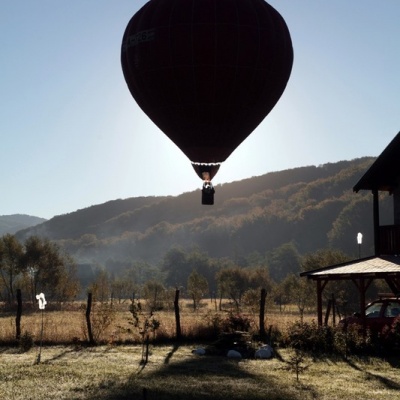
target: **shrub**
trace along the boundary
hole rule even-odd
[[[364,337],[358,325],[349,325],[344,329],[340,325],[334,332],[334,348],[335,352],[344,356],[345,357],[350,354],[359,354],[371,350],[372,346],[370,331],[369,333],[368,331]]]
[[[376,350],[374,343],[369,332],[364,336],[356,325],[350,326],[345,329],[341,326],[338,327],[320,326],[313,321],[310,323],[296,322],[287,329],[287,333],[283,340],[283,344],[289,347],[313,353],[314,355],[327,354],[339,354],[345,356],[352,354],[370,353]]]
[[[383,330],[381,336],[383,340],[384,345],[386,349],[399,349],[400,347],[400,316],[399,316],[394,319],[394,320],[391,326],[383,328]]]
[[[204,319],[207,325],[209,332],[211,332],[212,336],[215,337],[219,335],[222,331],[222,324],[223,320],[220,314],[218,313],[211,312],[207,312],[207,313],[204,317]]]
[[[314,353],[328,353],[332,351],[333,345],[333,335],[331,327],[317,325],[314,320],[310,323],[309,323],[298,321],[288,328],[286,337],[284,341],[286,346],[305,351],[310,351]]]
[[[229,313],[228,317],[222,321],[221,326],[222,331],[226,332],[230,332],[239,331],[248,332],[250,329],[252,322],[250,318],[243,314],[241,314]]]
[[[91,326],[92,330],[93,338],[96,343],[105,340],[105,335],[108,329],[114,321],[116,316],[116,312],[111,303],[96,303],[94,302],[92,306],[91,319]],[[88,335],[86,323],[85,314],[82,313],[82,330],[85,340],[89,340]]]

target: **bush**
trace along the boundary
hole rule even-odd
[[[286,337],[284,340],[284,344],[295,349],[306,351],[310,351],[314,353],[328,353],[332,351],[332,333],[330,328],[325,326],[319,326],[313,321],[310,323],[306,323],[298,321],[288,328]]]
[[[91,319],[91,325],[94,342],[100,342],[105,340],[105,336],[109,327],[111,326],[114,321],[116,316],[116,312],[112,305],[107,303],[98,303],[94,302],[92,306]],[[82,313],[82,332],[85,340],[89,340],[87,329],[85,314]]]
[[[382,332],[381,336],[383,340],[384,345],[386,349],[396,349],[396,350],[400,349],[400,316],[399,316],[394,319],[394,320],[391,326],[389,327],[385,327]]]
[[[218,313],[208,312],[204,317],[204,319],[207,325],[209,332],[211,332],[212,337],[217,337],[222,331],[222,320],[223,322],[221,315]]]
[[[364,337],[357,326],[349,326],[346,330],[341,327],[319,326],[313,321],[310,323],[296,322],[288,328],[286,335],[283,340],[283,344],[289,347],[313,353],[314,355],[323,354],[339,354],[345,356],[349,354],[358,354],[364,352],[369,352],[373,349],[370,334]]]
[[[334,341],[334,348],[335,352],[344,356],[351,354],[359,354],[371,351],[373,347],[370,332],[366,333],[365,338],[363,335],[358,325],[349,325],[344,329],[341,325],[335,330]]]
[[[221,328],[223,332],[233,332],[237,331],[248,332],[250,329],[252,323],[251,319],[246,316],[242,314],[229,313],[228,317],[221,322]]]

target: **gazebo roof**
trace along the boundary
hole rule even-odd
[[[400,294],[400,256],[374,256],[343,263],[314,270],[301,273],[300,276],[306,277],[317,282],[317,304],[318,324],[322,326],[322,292],[329,281],[348,280],[353,282],[357,288],[360,298],[360,311],[363,321],[363,330],[366,331],[365,318],[365,294],[367,289],[374,279],[381,279],[385,280],[393,294],[397,296]],[[326,325],[329,312],[329,306],[325,320]]]
[[[343,263],[327,267],[301,273],[300,276],[315,280],[337,280],[365,278],[372,278],[383,279],[387,278],[400,277],[400,256],[386,256],[376,257],[374,256]]]
[[[370,190],[387,191],[392,192],[395,187],[399,184],[398,178],[399,178],[400,143],[400,131],[384,150],[358,182],[353,189],[356,193],[360,190]]]

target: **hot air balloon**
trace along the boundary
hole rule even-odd
[[[285,21],[275,9],[263,0],[150,0],[132,17],[127,26],[122,41],[121,61],[123,73],[130,92],[139,106],[156,125],[177,145],[190,160],[198,176],[204,180],[203,191],[203,203],[213,204],[213,188],[211,182],[220,166],[272,110],[284,91],[292,69],[293,53],[291,38]],[[205,197],[204,190],[206,183],[212,189]]]

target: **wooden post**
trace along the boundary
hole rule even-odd
[[[380,245],[380,232],[379,227],[380,223],[379,210],[379,194],[377,189],[372,190],[373,198],[373,216],[374,234],[374,238],[375,256],[379,256],[381,252]]]
[[[259,331],[260,337],[261,339],[265,338],[266,334],[265,329],[265,324],[264,320],[265,316],[265,307],[266,297],[267,293],[265,288],[261,288],[260,300],[260,304],[259,323],[259,327],[260,327]]]
[[[337,326],[336,325],[336,301],[334,293],[333,292],[331,296],[332,298],[332,317],[333,327]]]
[[[149,345],[150,343],[149,338],[149,334],[147,334],[146,337],[146,342],[145,359],[144,364],[147,364],[148,363],[149,351]]]
[[[176,339],[179,341],[181,338],[181,330],[180,319],[179,300],[179,296],[180,292],[179,289],[176,289],[174,303],[175,316],[176,328]]]
[[[87,307],[86,310],[86,321],[87,325],[89,342],[90,344],[94,344],[95,342],[93,336],[90,317],[92,304],[92,293],[88,293]]]
[[[325,287],[328,282],[328,280],[324,281],[322,281],[318,279],[316,282],[317,282],[317,307],[318,321],[318,325],[321,326],[322,326],[323,319],[322,312],[322,293]]]
[[[324,325],[327,326],[328,324],[329,317],[332,305],[332,300],[330,299],[329,298],[326,312],[325,317]]]
[[[365,339],[366,335],[366,324],[365,305],[365,293],[366,291],[365,282],[364,278],[360,278],[359,281],[360,304],[360,312],[362,320],[362,326],[363,336]]]
[[[16,340],[19,340],[21,336],[21,322],[20,324],[22,313],[22,299],[21,290],[19,289],[17,289],[17,294],[16,292],[17,300],[17,305],[16,324]]]
[[[317,308],[318,322],[318,326],[322,326],[322,289],[323,291],[322,285],[320,280],[317,280]]]

